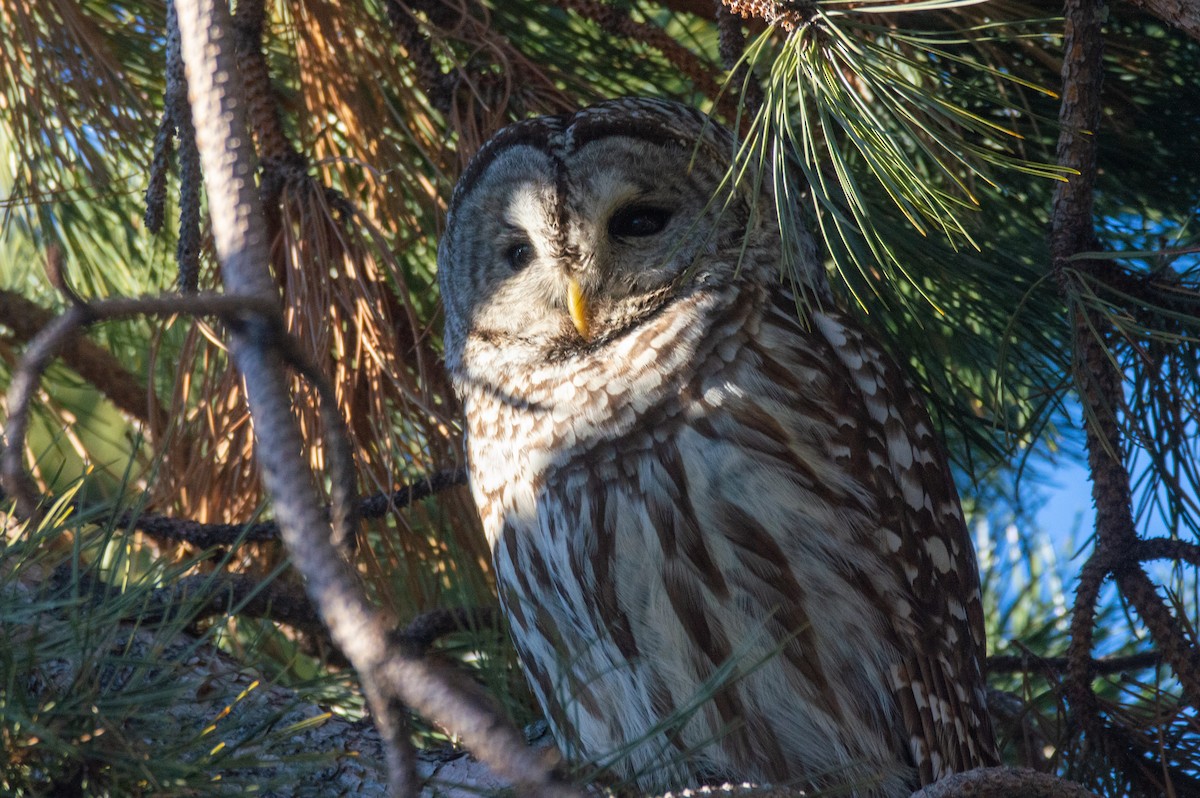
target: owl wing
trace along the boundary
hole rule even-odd
[[[901,661],[892,668],[892,686],[921,782],[926,785],[950,773],[997,763],[998,758],[986,704],[985,682],[980,668],[985,656],[985,634],[977,565],[946,456],[919,396],[897,365],[851,321],[835,312],[812,314],[812,332],[827,342],[830,367],[844,371],[843,379],[833,381],[842,388],[837,421],[842,445],[836,456],[852,473],[858,474],[874,494],[878,515],[878,543],[907,594],[893,599]],[[783,292],[776,299],[775,313],[794,313],[795,302]]]

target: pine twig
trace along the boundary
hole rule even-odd
[[[452,102],[452,79],[441,68],[434,53],[429,36],[423,31],[419,21],[411,9],[399,0],[386,0],[386,10],[389,22],[396,34],[399,42],[408,55],[408,64],[413,70],[417,82],[434,108],[444,114],[449,112]],[[448,8],[442,4],[429,4],[444,9]]]
[[[1056,676],[1068,671],[1074,662],[1069,656],[1043,657],[1028,655],[992,655],[986,659],[986,670],[991,673],[1022,673],[1041,672]],[[1162,663],[1162,655],[1158,652],[1144,652],[1132,655],[1107,657],[1090,660],[1087,665],[1088,673],[1092,676],[1105,675],[1156,667]]]
[[[492,626],[496,626],[499,621],[499,615],[496,609],[488,607],[466,607],[464,608],[439,608],[418,615],[403,629],[398,631],[394,636],[400,644],[411,649],[416,654],[425,654],[435,641],[447,635],[467,629]]]
[[[720,82],[711,67],[658,26],[635,20],[625,11],[602,0],[552,0],[556,5],[576,13],[597,23],[607,32],[639,42],[659,51],[683,75],[692,81],[700,91],[710,98],[717,99],[720,95]]]
[[[1139,538],[1133,521],[1131,479],[1122,457],[1123,445],[1119,414],[1124,402],[1121,374],[1111,351],[1112,331],[1104,315],[1080,302],[1077,281],[1088,275],[1112,271],[1094,260],[1078,259],[1080,254],[1100,250],[1093,220],[1099,125],[1102,117],[1103,47],[1102,38],[1103,4],[1094,0],[1066,0],[1058,164],[1076,175],[1056,189],[1052,205],[1051,246],[1054,274],[1060,291],[1072,310],[1075,355],[1073,367],[1075,385],[1084,409],[1084,427],[1096,514],[1096,546],[1082,570],[1072,618],[1065,689],[1072,706],[1072,718],[1097,745],[1107,750],[1108,730],[1091,687],[1094,620],[1101,583],[1111,575],[1148,629],[1166,664],[1172,668],[1193,703],[1200,699],[1200,652],[1178,620],[1172,616],[1138,560]],[[1136,762],[1126,762],[1125,777],[1140,778]]]
[[[719,51],[724,67],[729,74],[728,85],[735,90],[740,90],[739,103],[743,106],[746,119],[753,119],[764,101],[763,90],[753,74],[750,65],[741,59],[745,50],[745,36],[743,31],[741,18],[733,13],[719,0],[715,4]]]
[[[264,0],[241,0],[237,4],[233,19],[233,28],[238,70],[242,80],[247,112],[258,148],[258,154],[263,162],[282,162],[299,155],[284,133],[282,121],[271,85],[269,69],[263,50],[263,37],[265,21]]]
[[[135,528],[158,539],[186,542],[199,548],[234,545],[240,542],[262,542],[279,540],[279,526],[271,520],[252,524],[240,523],[204,523],[161,515],[124,513],[117,517],[117,525]],[[466,484],[466,469],[456,468],[437,472],[406,485],[389,494],[379,494],[359,500],[356,513],[359,519],[379,518],[397,510],[401,510],[450,488]]]
[[[151,390],[138,375],[133,374],[123,363],[108,350],[84,338],[73,338],[65,343],[60,353],[65,364],[96,388],[122,412],[139,421],[161,428],[167,423],[159,402],[151,399]],[[53,312],[11,291],[0,289],[0,316],[19,342],[30,341],[55,318]]]

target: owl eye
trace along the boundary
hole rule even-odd
[[[656,234],[664,229],[671,216],[671,212],[667,209],[644,205],[630,205],[618,210],[611,218],[608,225],[608,231],[610,235],[618,237],[642,237]]]
[[[534,254],[534,247],[529,241],[520,241],[509,246],[505,253],[505,258],[510,267],[514,271],[519,271],[525,267],[532,261]]]

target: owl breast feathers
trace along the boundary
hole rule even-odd
[[[466,410],[471,485],[493,552],[499,590],[523,668],[566,756],[609,766],[617,778],[648,788],[730,779],[848,791],[861,796],[899,796],[949,773],[996,762],[981,673],[984,636],[977,567],[946,461],[922,405],[896,365],[847,316],[798,301],[784,266],[814,289],[819,268],[810,247],[784,253],[770,181],[750,170],[730,177],[735,143],[730,133],[696,111],[672,103],[630,98],[514,125],[499,132],[471,161],[455,192],[439,255],[447,361]]]

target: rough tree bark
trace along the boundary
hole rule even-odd
[[[558,780],[545,760],[525,745],[523,738],[482,695],[469,693],[448,674],[389,645],[389,630],[380,612],[370,604],[350,565],[330,538],[351,539],[347,529],[332,529],[325,518],[315,481],[302,456],[304,444],[292,414],[282,319],[279,313],[273,319],[257,315],[229,325],[230,355],[244,379],[255,432],[260,470],[294,566],[306,579],[308,591],[336,643],[358,672],[378,727],[385,737],[390,792],[398,797],[418,794],[412,752],[397,699],[460,735],[468,747],[502,774],[520,784],[527,795],[565,796],[578,794]],[[255,183],[255,161],[239,86],[229,7],[219,0],[177,0],[176,5],[193,119],[203,169],[216,251],[228,293],[278,298],[267,267],[269,257],[264,220]],[[339,519],[338,506],[351,498],[334,491],[334,519]],[[344,439],[332,448],[346,451]],[[334,486],[346,484],[335,473]]]

